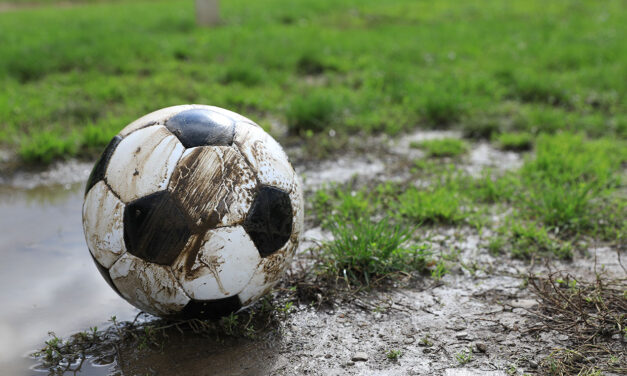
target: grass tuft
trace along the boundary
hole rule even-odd
[[[309,52],[304,54],[297,60],[296,65],[296,71],[301,75],[319,75],[332,68],[332,67],[326,64],[315,54]]]
[[[462,222],[466,219],[467,215],[462,209],[462,197],[457,191],[450,187],[444,186],[438,186],[424,189],[410,187],[399,197],[394,209],[400,217],[409,220],[413,223],[420,224],[457,224]]]
[[[573,248],[571,244],[567,242],[563,242],[550,235],[546,228],[533,222],[525,222],[513,220],[505,227],[501,228],[502,236],[499,240],[492,240],[488,246],[490,251],[496,252],[498,246],[500,250],[508,248],[512,256],[519,259],[530,259],[536,256],[552,256],[559,259],[568,260],[572,259],[573,253]]]
[[[519,152],[531,150],[533,146],[533,136],[528,133],[504,133],[494,137],[498,147],[503,150],[515,151]]]
[[[338,219],[330,228],[334,239],[322,246],[323,261],[323,268],[332,274],[346,278],[348,283],[360,285],[369,285],[374,281],[399,272],[424,271],[427,264],[427,259],[430,253],[424,246],[410,245],[411,235],[411,230],[392,223],[388,217],[378,220],[369,220],[363,217],[354,217],[347,219]]]
[[[251,66],[243,65],[230,66],[221,77],[221,83],[226,84],[240,83],[245,86],[251,87],[260,84],[263,80],[263,76],[261,72],[257,69]]]
[[[419,115],[426,120],[427,123],[434,128],[444,128],[460,120],[464,112],[460,97],[453,92],[443,90],[439,90],[432,93],[426,93],[424,100],[418,110]]]
[[[466,142],[462,140],[453,138],[447,138],[443,139],[437,139],[418,142],[413,142],[409,145],[414,148],[424,149],[429,157],[456,157],[462,155],[468,150],[468,146]]]
[[[338,106],[334,99],[325,93],[319,92],[315,92],[304,96],[294,98],[287,109],[286,115],[288,126],[291,132],[295,134],[299,134],[308,131],[320,132],[330,127],[330,125],[336,121],[336,117],[338,113]]]
[[[621,145],[610,140],[585,141],[581,135],[560,134],[552,137],[544,135],[538,139],[535,159],[527,160],[520,172],[522,182],[525,188],[521,195],[521,198],[526,214],[550,227],[571,230],[587,229],[593,227],[595,221],[593,203],[608,197],[618,183],[618,177],[615,173],[619,168],[625,156],[615,152]]]
[[[464,122],[461,127],[462,133],[465,138],[476,139],[484,139],[489,140],[500,133],[501,128],[498,121],[495,119],[490,118],[486,116],[481,116],[479,117],[471,118]]]

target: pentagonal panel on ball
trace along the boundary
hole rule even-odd
[[[293,211],[289,195],[288,193],[278,188],[265,186],[261,188],[257,194],[249,212],[243,225],[262,257],[270,255],[279,250],[290,238],[292,233],[293,219]]]
[[[293,222],[292,237],[296,237],[297,242],[304,230],[304,199],[301,180],[297,174],[295,174],[294,184],[291,191],[289,195],[292,207],[293,215]]]
[[[124,243],[123,220],[124,204],[114,195],[103,181],[100,181],[90,189],[85,199],[83,206],[83,226],[87,244],[89,249],[93,256],[103,267],[108,268],[127,250]]]
[[[277,187],[289,192],[291,190],[294,178],[294,171],[288,160],[286,155],[282,148],[272,137],[259,127],[246,123],[237,123],[234,143],[245,157],[255,171],[261,184]]]
[[[169,266],[179,255],[186,243],[191,233],[187,220],[176,204],[168,191],[160,191],[133,201],[124,208],[124,239],[128,252],[146,261]]]
[[[271,291],[273,287],[277,284],[290,263],[298,245],[297,238],[291,238],[280,250],[262,259],[255,271],[251,279],[238,295],[242,305],[245,307],[253,303],[258,299]]]
[[[132,122],[119,132],[119,136],[125,137],[137,130],[154,125],[164,125],[167,120],[171,117],[182,111],[197,107],[197,105],[179,105],[160,109],[150,113]]]
[[[166,123],[167,129],[179,139],[186,148],[191,148],[201,146],[230,146],[232,143],[235,129],[233,120],[220,113],[204,108],[195,108],[180,112],[168,119]]]
[[[168,188],[192,221],[198,231],[241,223],[245,217],[252,202],[257,183],[253,174],[242,157],[233,147],[221,147],[201,147],[186,150],[171,178]]]
[[[253,125],[258,126],[255,122],[248,118],[242,115],[237,113],[220,107],[203,105],[197,105],[197,108],[204,108],[221,114],[229,118],[235,122],[242,122],[249,123]]]
[[[106,172],[105,179],[114,192],[126,203],[155,192],[165,189],[173,171],[184,150],[183,145],[164,127],[160,125],[155,125],[135,131],[122,140],[113,153]]]
[[[247,284],[261,260],[258,252],[253,243],[242,227],[234,226],[210,230],[204,235],[193,235],[188,242],[184,250],[172,266],[174,274],[190,298],[197,300],[214,300],[236,295]]]
[[[181,312],[190,299],[176,282],[169,267],[153,264],[126,253],[108,270],[114,284],[122,295],[133,305],[147,312],[158,315],[175,315]]]

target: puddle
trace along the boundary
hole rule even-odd
[[[474,176],[478,176],[484,168],[491,168],[501,170],[513,170],[521,167],[523,162],[520,154],[514,152],[498,150],[487,143],[478,143],[469,153],[468,160],[468,164],[464,165],[465,168],[468,173]]]
[[[81,183],[23,190],[0,186],[0,253],[3,259],[0,265],[0,299],[3,303],[3,308],[0,312],[0,367],[3,375],[25,375],[42,374],[28,369],[35,364],[25,356],[41,347],[48,331],[54,330],[58,336],[66,336],[94,325],[103,327],[111,316],[116,315],[119,320],[132,319],[138,311],[116,295],[99,274],[88,253],[83,236],[81,223],[82,189]],[[99,367],[85,364],[81,374],[92,376],[108,374],[108,367]]]
[[[146,370],[150,370],[152,375],[184,376],[193,375],[209,375],[216,376],[229,375],[248,376],[269,374],[272,369],[287,363],[287,358],[280,355],[278,348],[282,340],[277,334],[271,334],[259,340],[253,340],[241,338],[226,337],[217,341],[213,338],[208,338],[200,336],[185,336],[173,332],[168,334],[168,342],[165,351],[151,349],[142,351],[140,357],[132,350],[124,349],[119,365],[123,375],[141,375],[146,374]]]
[[[343,183],[348,181],[355,176],[364,176],[370,179],[385,171],[385,165],[382,160],[371,158],[366,158],[362,157],[341,157],[335,160],[322,162],[318,165],[312,168],[305,169],[296,167],[296,169],[302,178],[307,189],[316,189],[321,188],[324,184],[332,182],[337,183]]]

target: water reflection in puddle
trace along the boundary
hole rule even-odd
[[[27,190],[16,190],[0,186],[0,252],[2,259],[0,266],[0,298],[2,305],[0,312],[0,370],[2,375],[23,375],[42,374],[28,369],[35,364],[25,356],[32,351],[41,347],[50,330],[62,337],[77,331],[96,325],[102,328],[113,314],[120,320],[132,319],[138,311],[116,295],[99,274],[88,253],[83,236],[81,224],[82,185],[76,184],[71,186],[59,186],[43,187]],[[89,376],[106,375],[109,367],[97,367],[86,364],[80,374]]]

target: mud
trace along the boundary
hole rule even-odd
[[[281,335],[256,341],[228,339],[238,346],[215,349],[209,354],[200,351],[197,356],[184,355],[186,362],[178,362],[175,370],[170,362],[173,358],[169,345],[161,358],[158,351],[151,351],[147,357],[138,355],[120,365],[125,375],[149,368],[157,375],[252,375],[257,374],[290,375],[497,375],[530,373],[535,374],[541,361],[553,348],[569,346],[569,337],[546,332],[535,338],[524,332],[536,319],[528,311],[537,305],[523,278],[530,272],[542,274],[550,272],[546,266],[534,266],[524,262],[492,257],[481,245],[486,238],[470,228],[440,230],[433,240],[459,250],[457,257],[460,265],[440,280],[420,279],[409,286],[360,294],[352,304],[338,304],[332,309],[322,310],[309,306],[301,306],[273,332]],[[579,257],[571,263],[555,263],[551,270],[564,269],[583,278],[591,277],[602,269],[609,278],[625,276],[616,251],[601,247],[590,249],[590,257]],[[273,348],[262,365],[263,372],[247,370],[249,362],[240,360],[242,355],[233,351],[253,343],[251,356],[257,356],[269,347]],[[397,360],[389,360],[386,354],[397,349],[401,354]],[[470,354],[470,361],[460,365],[459,354]],[[208,340],[203,346],[215,346],[216,340]],[[173,348],[174,353],[181,351]]]
[[[609,277],[624,277],[626,273],[616,250],[601,244],[590,244],[587,255],[577,256],[573,262],[536,265],[492,255],[486,250],[490,232],[461,227],[451,228],[441,227],[424,232],[435,253],[454,258],[453,267],[442,279],[418,278],[396,287],[358,294],[352,303],[340,303],[322,310],[312,306],[299,306],[275,328],[260,338],[208,338],[171,332],[163,349],[140,350],[124,348],[116,369],[122,374],[179,375],[432,375],[438,376],[536,374],[540,362],[553,348],[569,346],[569,338],[549,331],[533,338],[525,332],[535,318],[528,311],[537,304],[523,278],[530,272],[544,274],[561,269],[583,278],[593,278],[598,271]],[[43,186],[41,182],[54,181],[56,191],[76,178],[60,179],[64,166],[55,166],[52,171],[40,175],[4,177],[0,198],[3,233],[12,235],[0,239],[0,250],[12,257],[1,266],[0,283],[26,286],[18,298],[10,289],[0,289],[1,298],[11,303],[0,321],[2,363],[10,364],[16,375],[29,373],[25,365],[34,364],[21,356],[42,343],[42,334],[52,328],[62,335],[97,324],[102,325],[111,314],[125,320],[137,312],[114,293],[98,276],[83,243],[80,225],[80,185],[53,200],[38,198],[33,203],[27,198]],[[418,132],[398,140],[387,140],[382,151],[368,157],[349,152],[331,161],[295,166],[303,178],[307,194],[328,183],[357,179],[363,182],[400,179],[414,158],[422,158],[421,151],[409,148],[411,140],[459,136],[448,132]],[[487,144],[472,144],[472,148],[461,162],[473,173],[488,167],[505,170],[519,167],[525,156],[498,151]],[[307,262],[305,250],[330,237],[320,228],[308,227],[294,263]],[[103,369],[86,364],[80,375],[101,375]],[[391,350],[401,351],[397,359],[387,358]],[[59,226],[63,241],[55,238],[54,227]],[[41,260],[41,249],[49,259]],[[83,178],[89,173],[89,164]]]
[[[128,355],[119,360],[124,375],[146,375],[146,365],[150,365],[150,375],[240,375],[244,376],[267,375],[282,362],[286,366],[285,359],[279,355],[280,337],[275,334],[265,337],[263,341],[257,341],[227,337],[219,341],[213,341],[206,338],[195,336],[182,336],[173,332],[170,336],[171,340],[167,350],[163,352],[156,351],[145,354],[138,358],[132,349],[124,349]]]
[[[13,170],[6,166],[1,166],[0,181],[0,192],[5,193],[9,193],[13,191],[18,191],[27,194],[30,192],[35,192],[33,195],[45,199],[55,195],[55,191],[62,192],[70,189],[74,186],[83,184],[88,178],[91,170],[93,166],[93,162],[87,162],[75,160],[61,162],[56,162],[48,168],[44,170],[36,168],[29,168],[11,171]],[[38,189],[43,193],[40,194],[36,193]]]
[[[320,188],[330,183],[343,183],[353,180],[363,183],[371,181],[399,181],[407,178],[409,169],[413,166],[413,161],[426,157],[422,150],[410,147],[412,142],[447,138],[461,138],[461,133],[453,131],[418,131],[396,139],[389,139],[382,137],[364,141],[359,147],[366,150],[370,149],[373,152],[356,152],[350,151],[326,161],[308,162],[295,166],[297,172],[303,179],[306,189],[310,191]],[[524,158],[523,154],[502,151],[485,142],[471,143],[469,151],[458,160],[449,159],[450,162],[461,166],[469,173],[473,175],[479,175],[484,169],[488,168],[498,171],[512,170],[521,167]],[[288,150],[290,156],[300,156],[300,150]]]

